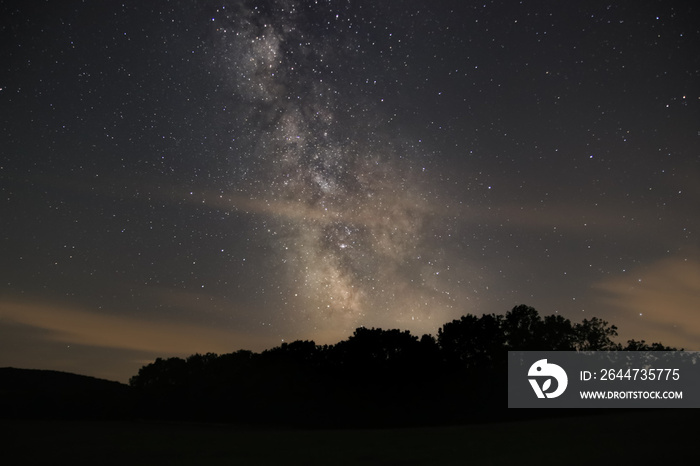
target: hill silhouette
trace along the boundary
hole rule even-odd
[[[77,374],[50,370],[22,369],[8,367],[0,369],[0,418],[21,418],[112,419],[128,416],[133,402],[133,392],[129,386],[121,383]]]

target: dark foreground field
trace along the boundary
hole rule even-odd
[[[688,455],[696,453],[696,427],[700,414],[694,410],[647,410],[604,413],[571,418],[449,427],[381,430],[314,430],[250,429],[224,425],[140,422],[58,421],[21,421],[0,420],[3,464],[198,465],[343,465],[356,464],[375,465],[562,464],[570,465],[611,464],[698,464]]]

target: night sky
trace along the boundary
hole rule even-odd
[[[504,313],[520,303],[536,307],[542,316],[557,313],[577,322],[596,316],[618,326],[621,343],[632,337],[700,351],[700,6],[688,1],[320,1],[316,2],[56,1],[2,1],[0,9],[0,366],[62,370],[124,381],[155,358],[244,349],[258,351],[301,338],[331,344],[348,337],[359,326],[403,329],[419,336],[465,314]]]

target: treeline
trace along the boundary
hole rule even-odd
[[[630,340],[623,346],[612,339],[617,336],[617,327],[597,318],[586,319],[577,324],[559,315],[541,317],[534,308],[520,304],[504,315],[465,316],[444,325],[435,337],[431,335],[415,336],[408,331],[359,328],[349,338],[334,345],[318,345],[311,341],[294,341],[259,353],[243,350],[228,354],[196,354],[184,359],[179,358],[159,359],[141,368],[129,383],[138,393],[139,413],[157,418],[299,426],[392,426],[473,422],[517,415],[507,411],[507,351],[512,350],[524,351],[545,350],[676,350],[658,343]]]

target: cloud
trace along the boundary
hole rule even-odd
[[[26,369],[51,370],[69,372],[128,383],[129,378],[137,374],[139,368],[154,361],[158,357],[163,357],[163,354],[132,350],[61,343],[55,336],[54,332],[23,324],[0,321],[0,367],[16,367]]]
[[[164,317],[148,320],[127,316],[107,314],[102,311],[98,313],[84,309],[41,303],[35,303],[6,300],[0,302],[0,324],[20,324],[44,330],[45,339],[69,344],[149,352],[161,354],[165,357],[207,352],[226,353],[241,349],[261,350],[277,343],[271,337],[248,332],[244,333],[225,329],[180,322]]]
[[[648,342],[659,341],[667,345],[680,346],[688,350],[700,350],[698,343],[700,339],[700,259],[688,257],[674,257],[659,261],[644,269],[632,270],[623,276],[619,276],[595,285],[593,289],[603,292],[599,302],[624,314],[625,328],[620,333],[624,339],[644,339]]]

